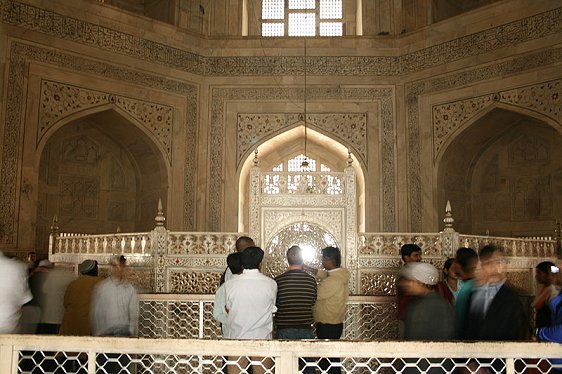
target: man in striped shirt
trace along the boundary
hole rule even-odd
[[[287,258],[289,266],[287,271],[275,278],[278,287],[276,303],[277,309],[275,320],[277,330],[276,335],[276,339],[315,339],[312,329],[313,321],[313,307],[316,301],[317,293],[317,283],[315,277],[303,270],[303,261],[301,248],[297,246],[291,246],[287,252]],[[299,370],[305,373],[315,373],[314,366],[305,367],[305,359],[299,360]]]
[[[287,258],[289,267],[287,271],[275,278],[278,288],[276,304],[278,309],[275,318],[278,339],[315,339],[312,331],[313,317],[313,307],[316,301],[317,291],[317,284],[314,276],[303,270],[303,262],[301,248],[297,246],[291,246],[287,252]]]

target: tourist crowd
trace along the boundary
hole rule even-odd
[[[422,249],[415,244],[404,244],[400,252],[404,265],[397,278],[396,287],[400,339],[442,341],[451,340],[490,341],[537,340],[562,343],[562,294],[560,290],[559,268],[553,262],[545,261],[536,265],[535,274],[538,288],[531,306],[535,311],[536,320],[531,323],[520,293],[507,281],[505,257],[501,248],[491,245],[484,246],[477,252],[470,248],[458,248],[455,258],[446,259],[441,273],[433,264],[422,262]],[[341,339],[349,292],[350,272],[341,266],[342,260],[340,250],[335,247],[322,248],[321,269],[305,265],[301,248],[292,245],[286,252],[288,269],[273,280],[260,271],[265,252],[255,244],[251,238],[243,236],[236,241],[236,251],[227,256],[227,266],[215,296],[213,316],[221,325],[224,339]],[[25,333],[110,336],[137,336],[138,312],[137,291],[128,280],[125,256],[111,258],[111,275],[104,279],[98,276],[98,263],[93,260],[85,260],[78,267],[80,276],[76,278],[73,272],[54,266],[47,260],[37,261],[30,252],[29,267],[0,254],[0,333]],[[338,358],[322,358],[317,365],[327,372],[339,372]],[[298,365],[304,373],[314,372],[314,366],[304,357]],[[267,359],[260,359],[260,368],[254,368],[254,373],[268,367]]]

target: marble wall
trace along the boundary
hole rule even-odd
[[[106,156],[120,154],[130,188],[122,196],[112,192],[89,196],[88,208],[79,208],[86,200],[69,203],[76,213],[104,212],[102,229],[117,225],[141,227],[157,212],[150,213],[159,197],[163,198],[168,228],[174,230],[207,231],[238,231],[238,199],[245,187],[238,180],[247,155],[257,146],[296,126],[291,119],[302,112],[304,66],[308,76],[307,98],[312,128],[350,149],[361,165],[365,200],[358,213],[367,232],[434,232],[442,228],[442,207],[448,197],[441,174],[445,166],[455,140],[465,142],[471,129],[506,137],[502,155],[513,156],[507,134],[522,121],[530,121],[550,130],[546,136],[554,153],[549,156],[548,170],[528,176],[544,187],[544,176],[550,175],[550,196],[555,196],[560,158],[555,155],[561,132],[560,103],[562,7],[549,0],[499,2],[401,35],[402,21],[392,24],[382,17],[374,27],[366,14],[363,22],[373,35],[391,27],[390,35],[309,39],[306,65],[302,39],[241,38],[242,8],[235,2],[215,2],[205,8],[205,14],[219,17],[205,26],[205,33],[190,29],[195,21],[186,15],[179,17],[180,26],[123,12],[102,2],[81,0],[42,1],[36,0],[0,0],[0,237],[0,248],[24,250],[43,246],[49,215],[66,211],[61,177],[53,184],[44,182],[58,168],[73,169],[60,153],[52,164],[47,161],[70,127],[88,123],[106,138],[101,144],[116,144]],[[469,172],[472,192],[459,196],[453,207],[470,205],[466,215],[469,227],[477,233],[490,224],[475,207],[490,164],[473,164]],[[508,202],[536,213],[526,225],[560,216],[560,203],[543,197],[521,205],[515,197]],[[497,129],[480,119],[497,109],[510,113]],[[131,212],[124,207],[113,210],[128,215],[112,220],[107,206],[118,199],[122,205],[135,199]],[[64,224],[90,231],[94,224],[85,225],[77,214]],[[110,164],[91,177],[100,181],[113,174]],[[512,163],[498,163],[510,169],[510,178],[523,174]],[[396,2],[378,2],[397,13]],[[528,126],[520,135],[530,137],[536,132]],[[554,203],[548,212],[540,210],[548,201]],[[509,224],[514,216],[503,219],[497,227]],[[248,19],[250,32],[258,19]],[[186,9],[186,2],[179,1],[179,8]],[[220,24],[220,14],[229,21]]]

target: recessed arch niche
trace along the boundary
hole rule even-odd
[[[149,231],[154,228],[154,220],[157,210],[158,198],[166,206],[169,178],[168,174],[169,166],[164,154],[148,134],[140,129],[134,121],[116,108],[112,108],[88,114],[60,125],[48,138],[44,143],[39,162],[37,225],[36,241],[38,248],[46,249],[46,238],[53,216],[57,215],[59,228],[66,232],[93,233]]]
[[[444,212],[445,202],[450,199],[453,208],[454,226],[457,231],[468,234],[488,234],[498,236],[549,236],[553,234],[555,219],[562,217],[562,136],[560,127],[529,115],[505,108],[496,107],[466,125],[449,144],[438,162],[438,187],[436,191],[439,212]]]
[[[258,153],[259,168],[263,171],[269,171],[283,160],[289,159],[300,154],[304,153],[304,138],[305,130],[302,123],[293,128],[283,132],[257,145]],[[326,135],[307,127],[306,131],[307,143],[307,156],[313,159],[318,160],[330,167],[332,171],[341,172],[347,166],[348,149],[342,144]],[[239,170],[239,190],[238,231],[247,233],[249,225],[249,207],[248,203],[249,189],[249,174],[254,162],[255,153],[251,153],[246,159]],[[365,183],[362,163],[352,154],[353,166],[356,175],[357,215],[358,232],[364,231],[365,223]]]

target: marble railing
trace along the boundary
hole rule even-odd
[[[483,236],[467,235],[459,234],[459,240],[460,246],[474,248],[479,248],[488,244],[493,244],[502,247],[506,256],[513,257],[531,257],[552,258],[556,258],[557,254],[557,241],[549,237],[537,238],[515,238],[503,237]]]
[[[158,294],[140,294],[139,299],[140,318],[138,326],[139,336],[147,338],[182,338],[217,339],[222,337],[219,323],[213,319],[214,295]],[[392,340],[398,338],[398,326],[396,318],[396,297],[379,297],[351,296],[347,304],[342,339],[367,341],[372,340]]]
[[[118,233],[93,235],[60,233],[53,233],[50,239],[50,258],[53,262],[77,264],[87,258],[99,260],[103,274],[107,271],[109,258],[113,255],[124,254],[133,268],[132,274],[136,284],[146,292],[211,294],[215,292],[219,278],[226,265],[226,255],[233,251],[239,233],[185,232],[167,231],[162,224],[151,231],[142,233]],[[534,289],[532,270],[541,259],[556,260],[556,241],[548,238],[511,238],[465,235],[449,230],[437,233],[358,233],[357,244],[356,256],[346,257],[344,264],[352,273],[351,292],[358,295],[389,296],[394,295],[394,279],[401,265],[399,253],[400,247],[406,243],[416,243],[422,248],[424,260],[432,263],[439,267],[447,257],[453,257],[457,247],[469,246],[475,249],[492,242],[503,247],[509,260],[510,276],[520,288],[532,293]],[[280,274],[285,268],[281,262],[273,271],[272,275]]]
[[[331,369],[349,373],[403,373],[407,372],[424,373],[428,372],[451,373],[457,372],[522,374],[529,373],[551,373],[562,369],[560,344],[529,342],[455,342],[345,341],[247,340],[159,339],[157,343],[152,339],[132,339],[128,338],[19,335],[0,335],[0,373],[26,373],[30,372],[59,373],[210,373],[229,372],[248,373],[251,366],[254,373],[286,374],[299,373],[299,360],[315,372],[327,372]]]

